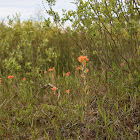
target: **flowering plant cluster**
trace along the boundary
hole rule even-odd
[[[83,65],[81,66],[76,68],[76,70],[79,70],[79,69],[83,71],[82,72],[81,77],[83,78],[84,86],[84,91],[86,95],[87,93],[87,87],[86,74],[87,73],[89,72],[89,69],[86,68],[86,63],[89,59],[88,60],[87,56],[83,56],[83,55],[79,57],[78,56],[78,61]],[[76,72],[77,72],[78,71],[76,71]]]
[[[70,74],[70,72],[68,72],[67,71],[66,76],[69,76]]]
[[[78,56],[78,61],[83,64],[86,65],[86,63],[89,59],[88,60],[87,56],[83,56],[83,55],[79,57]]]
[[[7,77],[9,78],[7,79],[13,79],[15,77],[11,75]]]

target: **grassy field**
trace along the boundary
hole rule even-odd
[[[0,83],[0,135],[1,139],[53,139],[84,139],[88,140],[95,139],[139,139],[140,119],[140,107],[139,105],[140,101],[140,97],[139,93],[128,87],[124,87],[120,80],[112,81],[114,82],[104,80],[105,75],[103,71],[99,71],[92,68],[87,64],[91,61],[85,56],[81,55],[77,61],[79,60],[79,66],[76,67],[75,73],[67,72],[63,71],[63,75],[56,75],[56,68],[54,67],[44,71],[39,71],[29,77],[29,76],[24,73],[22,77],[15,73],[11,75],[9,73],[2,75],[1,74]]]
[[[64,30],[46,21],[39,22],[30,20],[21,22],[17,16],[15,19],[8,19],[7,25],[3,22],[0,23],[0,139],[3,140],[77,140],[140,140],[140,48],[139,44],[140,40],[140,32],[138,16],[138,12],[134,10],[132,16],[125,16],[125,13],[117,15],[119,17],[111,18],[107,14],[107,8],[102,7],[104,11],[104,16],[109,18],[103,18],[98,14],[94,23],[90,21],[91,16],[81,24],[78,17],[73,24],[73,29],[68,27]],[[83,10],[81,4],[76,14],[78,15]],[[128,4],[128,13],[130,8],[132,8],[132,5]],[[90,9],[86,9],[91,15]],[[85,3],[85,7],[89,5]]]

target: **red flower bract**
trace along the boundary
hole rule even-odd
[[[70,90],[66,90],[66,91],[69,95]]]
[[[87,57],[88,56],[82,56],[78,57],[78,60],[80,63],[85,62],[89,60]]]
[[[50,89],[54,90],[52,91],[56,91],[56,87],[54,87]]]
[[[70,74],[70,72],[68,72],[67,71],[66,76],[69,76]]]
[[[86,68],[87,69],[85,69],[87,73],[88,71],[90,70]]]
[[[83,67],[81,66],[79,66],[75,69],[78,70],[79,70]]]
[[[11,75],[7,77],[9,78],[7,79],[13,79],[15,77]]]
[[[23,80],[25,81],[26,79],[24,76]]]
[[[50,68],[49,71],[51,72],[56,68],[54,67],[52,68]]]
[[[81,77],[84,77],[86,75],[82,74],[81,73]]]
[[[121,65],[123,68],[124,64],[125,63],[120,63],[120,67]]]
[[[44,71],[44,74],[47,74],[47,71]]]

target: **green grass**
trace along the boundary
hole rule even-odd
[[[131,139],[129,140],[139,139],[139,126],[140,109],[139,105],[140,101],[140,95],[132,90],[114,85],[109,82],[105,84],[96,74],[97,72],[90,71],[89,70],[90,74],[86,73],[86,83],[88,86],[88,94],[85,94],[84,89],[84,82],[81,76],[82,70],[76,76],[72,74],[68,76],[65,75],[60,77],[49,75],[50,71],[46,74],[42,74],[38,73],[38,78],[34,79],[34,78],[24,80],[19,76],[15,74],[13,79],[8,79],[8,75],[2,76],[2,81],[0,85],[0,135],[1,139],[48,139],[52,140],[57,139],[84,139],[88,140],[93,139]],[[45,87],[48,83],[54,85],[58,88],[54,93],[49,85]],[[66,89],[70,89],[70,94],[66,93]]]

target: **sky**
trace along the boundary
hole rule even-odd
[[[42,1],[43,1],[44,4],[47,10],[48,10],[48,7],[45,1],[45,0],[0,0],[0,20],[5,19],[6,19],[8,15],[9,16],[11,17],[16,15],[16,13],[21,15],[20,18],[22,20],[26,20],[32,18],[37,18],[37,14],[40,13],[39,15],[44,15],[42,16],[47,17],[47,15],[43,6]],[[70,10],[74,10],[75,9],[75,5],[71,3],[74,0],[56,0],[56,5],[53,9],[61,15],[62,13],[62,9]]]

